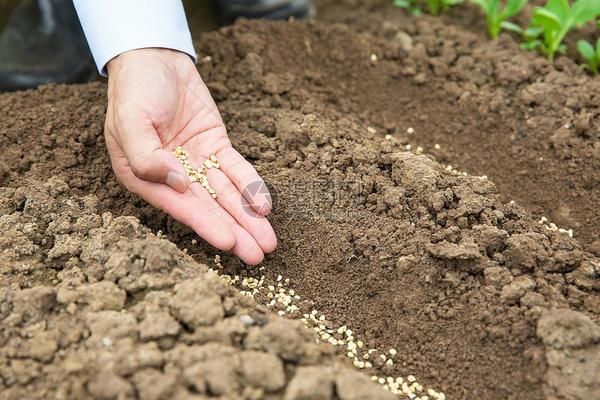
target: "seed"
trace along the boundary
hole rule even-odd
[[[216,198],[217,196],[216,192],[211,187],[205,174],[204,175],[205,168],[219,168],[218,161],[214,155],[211,155],[210,160],[206,160],[202,166],[196,170],[193,169],[189,161],[190,155],[180,145],[173,150],[173,152],[180,161],[182,165],[188,174],[190,179],[190,183],[200,182],[203,187],[208,191],[212,198]]]
[[[393,348],[392,347],[389,351],[389,353],[391,356],[395,356],[397,354],[397,350]]]
[[[406,132],[409,134],[413,134],[415,131],[413,127],[408,127],[410,128],[407,128]]]

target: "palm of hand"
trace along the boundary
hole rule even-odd
[[[167,57],[163,57],[165,50],[148,49],[146,54],[136,55],[136,62],[121,60],[125,66],[110,69],[109,96],[105,133],[113,168],[119,180],[130,190],[191,228],[215,247],[231,251],[248,264],[261,262],[265,253],[273,251],[276,246],[276,239],[272,227],[264,217],[271,207],[269,195],[263,191],[252,194],[243,190],[250,185],[264,187],[264,183],[255,170],[231,145],[223,122],[209,92],[188,56],[168,51]],[[198,168],[211,155],[216,155],[221,167],[206,172],[210,184],[219,195],[215,200],[199,183],[191,183],[181,164],[170,151],[178,146],[183,147],[191,156],[191,163]]]

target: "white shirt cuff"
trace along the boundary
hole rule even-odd
[[[73,0],[90,48],[99,71],[103,76],[107,76],[106,65],[111,59],[124,52],[135,49],[155,47],[172,49],[187,53],[196,61],[196,57],[182,2],[177,0]]]

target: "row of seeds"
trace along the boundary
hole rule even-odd
[[[264,267],[258,268],[261,273],[260,278],[234,276],[224,273],[220,255],[214,257],[215,271],[219,273],[224,282],[240,289],[240,293],[254,298],[273,310],[280,316],[288,318],[301,320],[307,328],[313,330],[318,336],[317,341],[327,342],[336,347],[350,359],[353,366],[358,369],[376,371],[386,366],[393,366],[398,356],[397,350],[391,348],[386,351],[367,347],[363,341],[356,338],[353,331],[346,326],[333,327],[324,314],[315,309],[307,310],[305,301],[290,287],[290,280],[279,275],[274,282],[270,282],[262,273]],[[446,400],[445,394],[434,390],[430,388],[426,390],[412,374],[405,377],[396,377],[381,375],[372,375],[371,380],[380,384],[385,390],[397,395],[400,399],[423,400]]]

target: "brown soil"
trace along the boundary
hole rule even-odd
[[[366,372],[391,375],[416,375],[421,383],[445,392],[450,399],[588,399],[600,397],[600,295],[600,260],[566,235],[545,229],[532,218],[526,208],[573,228],[593,252],[598,218],[598,136],[594,114],[598,81],[574,72],[575,67],[565,61],[558,71],[534,55],[524,54],[507,38],[490,44],[467,32],[434,19],[409,20],[401,13],[387,14],[382,28],[382,11],[376,7],[373,15],[378,24],[366,34],[371,13],[335,15],[323,5],[320,18],[343,18],[354,24],[244,22],[199,37],[199,57],[212,56],[199,67],[219,105],[235,146],[257,166],[276,196],[273,223],[281,245],[264,263],[266,275],[289,277],[295,289],[339,325],[347,324],[373,348],[397,348],[399,362]],[[261,399],[261,390],[276,398],[301,399],[301,386],[318,397],[368,399],[384,394],[361,381],[351,390],[343,389],[345,370],[333,366],[331,349],[311,344],[312,337],[292,323],[273,318],[265,309],[220,284],[204,267],[146,229],[160,230],[202,264],[215,254],[208,246],[193,244],[193,233],[124,191],[112,177],[102,135],[105,86],[97,83],[83,86],[50,86],[31,92],[0,95],[0,144],[2,276],[0,391],[4,397],[114,397],[120,393],[148,397],[148,387],[159,381],[161,396],[201,394]],[[407,144],[421,145],[436,159],[492,179],[452,174],[427,156],[403,151]],[[254,274],[229,256],[224,262],[227,272]],[[258,357],[277,373],[243,363]],[[243,327],[243,314],[251,315],[259,326]],[[407,34],[394,39],[400,23]],[[317,370],[298,367],[305,364],[319,365]]]
[[[0,333],[0,399],[7,399],[130,399],[202,399],[208,396],[229,399],[301,399],[306,387],[321,398],[330,398],[334,392],[346,400],[355,399],[342,393],[360,393],[367,398],[386,399],[386,394],[365,376],[337,364],[331,348],[315,342],[313,335],[301,323],[274,317],[267,309],[223,283],[216,273],[197,263],[170,242],[154,235],[135,218],[98,212],[98,199],[94,195],[73,196],[67,183],[55,177],[44,182],[33,180],[17,189],[3,188],[0,198],[3,214],[0,218],[2,254],[0,268],[0,317],[2,321]]]
[[[536,217],[545,216],[558,225],[574,229],[576,237],[585,245],[600,249],[600,190],[600,122],[596,117],[600,112],[600,81],[582,74],[575,63],[566,57],[559,58],[554,69],[542,56],[521,51],[516,41],[506,34],[496,41],[489,40],[476,7],[461,8],[440,19],[427,16],[412,18],[386,1],[365,1],[363,7],[347,7],[343,13],[339,12],[341,1],[321,1],[318,18],[328,22],[342,22],[359,31],[369,32],[386,41],[396,53],[370,69],[364,69],[365,60],[346,73],[362,79],[347,80],[347,85],[335,88],[337,96],[347,98],[348,110],[364,117],[365,122],[396,135],[399,140],[422,146],[436,155],[438,160],[477,175],[488,175],[497,185],[504,201],[514,200],[529,209]],[[409,126],[415,128],[416,134],[409,138],[404,131]],[[369,50],[374,53],[385,51],[382,47],[376,46]],[[432,148],[437,142],[443,151],[435,152]]]

